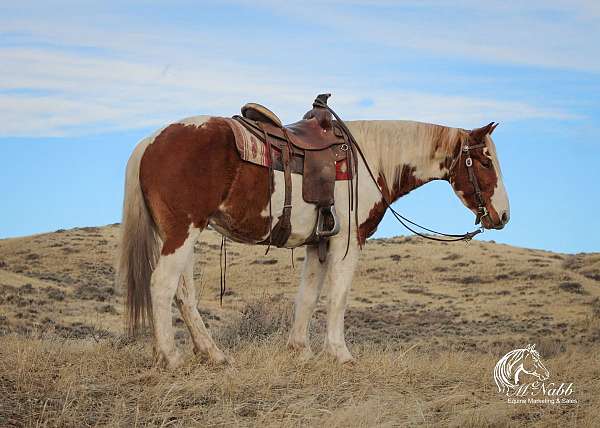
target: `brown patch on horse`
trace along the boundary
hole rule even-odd
[[[241,161],[241,163],[237,170],[237,174],[231,184],[227,198],[223,201],[221,209],[213,215],[213,220],[218,224],[226,228],[231,238],[243,242],[251,242],[255,243],[264,240],[270,230],[270,219],[262,214],[269,203],[269,169],[249,162]],[[270,189],[274,189],[273,180]]]
[[[448,171],[452,165],[453,161],[459,154],[461,146],[461,140],[466,136],[467,132],[463,130],[459,130],[437,125],[432,128],[434,144],[432,146],[431,159],[435,158],[440,153],[445,154],[444,160],[440,162],[439,166],[440,170]],[[444,178],[444,180],[448,178],[447,174]]]
[[[223,119],[213,118],[201,125],[173,124],[164,129],[146,149],[140,164],[140,184],[147,204],[163,242],[162,255],[171,254],[185,242],[190,227],[205,228],[212,216],[220,216],[236,227],[235,232],[242,237],[250,240],[258,236],[264,236],[269,226],[268,218],[264,219],[259,215],[268,203],[268,169],[241,161],[235,145],[235,138],[228,124]]]
[[[371,236],[376,230],[378,225],[383,218],[387,209],[387,205],[382,197],[382,200],[376,202],[370,210],[368,215],[364,222],[360,224],[357,231],[359,244],[362,247],[365,243],[367,238]],[[377,184],[381,190],[386,201],[390,201],[390,191],[384,176],[380,174],[377,180]]]
[[[498,182],[498,171],[496,171],[491,160],[484,153],[484,149],[476,149],[469,152],[473,162],[473,168],[480,186],[482,193],[483,199],[486,203],[492,223],[497,224],[502,222],[499,215],[489,201],[490,201]],[[449,178],[455,190],[461,192],[467,203],[469,209],[476,211],[478,206],[473,185],[470,181],[468,172],[465,162],[466,156],[462,155],[453,172],[453,176]],[[491,134],[495,128],[492,122],[484,127],[465,132],[464,138],[468,139],[464,144],[473,145],[485,143],[486,135]],[[460,146],[458,143],[455,156],[459,156]]]
[[[426,183],[427,181],[417,178],[415,174],[417,168],[413,166],[403,165],[398,174],[394,183],[392,191],[392,202],[403,196],[407,194],[418,187]]]
[[[376,230],[378,225],[384,216],[388,206],[385,201],[392,203],[416,188],[426,183],[426,181],[420,179],[415,176],[416,169],[414,166],[404,165],[400,168],[398,168],[392,189],[390,190],[385,178],[380,174],[376,182],[382,190],[383,195],[385,199],[376,202],[369,212],[367,219],[358,227],[358,239],[361,246],[365,243],[366,239],[372,235]]]
[[[451,151],[452,147],[455,142],[455,138],[452,138],[452,134],[451,129],[445,126],[437,125],[432,125],[430,133],[432,133],[431,140],[433,141],[432,148],[431,157],[433,158],[437,153],[441,151],[446,152]]]

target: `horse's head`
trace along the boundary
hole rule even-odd
[[[448,177],[453,189],[467,208],[474,212],[476,216],[476,225],[480,222],[484,228],[502,229],[509,220],[510,214],[508,197],[503,182],[499,162],[491,135],[497,125],[492,122],[484,127],[465,132],[455,150],[453,161],[449,169]]]
[[[528,345],[528,346],[522,360],[522,366],[524,372],[537,378],[541,381],[548,379],[549,375],[548,371],[541,361],[540,355],[535,349],[535,345]]]

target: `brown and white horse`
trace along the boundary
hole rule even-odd
[[[174,297],[192,338],[195,350],[218,362],[228,361],[226,355],[217,347],[206,328],[198,311],[193,276],[194,245],[202,231],[209,225],[230,239],[251,244],[265,240],[270,232],[269,187],[272,191],[272,218],[276,223],[284,204],[284,174],[276,170],[270,187],[269,169],[240,160],[232,131],[224,118],[200,116],[172,124],[140,142],[132,154],[127,165],[121,247],[119,263],[119,282],[127,288],[128,326],[133,333],[147,322],[153,326],[157,362],[169,367],[176,367],[182,359],[175,345],[172,324],[171,304]],[[360,249],[382,219],[387,207],[382,194],[391,202],[432,180],[447,180],[467,208],[477,214],[480,207],[464,157],[464,146],[479,146],[468,154],[473,161],[471,169],[479,185],[488,214],[481,219],[482,227],[501,229],[509,220],[509,206],[491,133],[496,126],[492,124],[470,131],[442,126],[408,121],[356,121],[346,123],[359,144],[378,183],[370,179],[364,161],[359,160],[358,224],[343,222],[340,233],[331,238],[326,262],[320,264],[315,247],[307,247],[300,286],[295,303],[294,319],[288,345],[309,355],[308,328],[323,285],[328,282],[329,291],[325,350],[342,363],[353,361],[344,339],[344,312]],[[292,232],[285,246],[291,248],[301,245],[313,232],[317,214],[316,206],[304,203],[301,190],[302,176],[293,174],[292,217]],[[336,208],[340,219],[348,218],[348,182],[336,182],[335,194]],[[348,231],[352,238],[345,258]]]

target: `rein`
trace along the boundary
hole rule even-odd
[[[349,129],[343,120],[325,103],[318,99],[314,101],[318,106],[327,109],[334,116],[350,141],[350,146],[355,149],[363,161],[370,177],[381,195],[386,206],[393,214],[399,223],[403,225],[406,229],[419,236],[429,240],[445,242],[469,241],[479,234],[484,232],[483,226],[474,231],[461,234],[448,234],[436,231],[420,225],[404,216],[395,210],[387,199],[379,185],[369,165],[363,152]],[[467,156],[465,161],[469,174],[469,179],[474,188],[478,204],[478,212],[476,224],[484,217],[488,215],[483,199],[479,184],[472,167],[472,160],[470,156],[470,150],[482,147],[484,147],[484,143],[478,145],[470,146],[466,145],[461,148],[461,152],[453,162],[449,171],[451,171],[454,167],[464,152]],[[407,225],[407,223],[423,230],[450,239],[446,239],[427,235],[419,232]],[[358,189],[358,184],[355,188]],[[358,177],[358,170],[356,174]]]

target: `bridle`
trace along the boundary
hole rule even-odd
[[[458,155],[452,163],[449,169],[449,176],[452,181],[454,177],[454,171],[457,164],[461,157],[465,156],[465,165],[467,169],[469,181],[473,187],[476,200],[478,205],[477,210],[476,220],[475,224],[479,224],[484,217],[489,217],[489,213],[486,207],[478,180],[473,167],[473,161],[471,157],[471,150],[473,150],[486,147],[485,143],[471,145],[462,143],[462,146]]]

